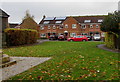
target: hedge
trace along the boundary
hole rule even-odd
[[[114,44],[115,40],[114,42],[115,37],[116,36],[111,33],[106,32],[105,37],[105,43],[108,48],[115,48],[115,42]]]
[[[7,28],[9,29],[5,29],[6,39],[7,46],[17,46],[27,44],[31,44],[36,43],[37,39],[37,35],[38,35],[36,30],[28,29],[19,29],[11,28]]]

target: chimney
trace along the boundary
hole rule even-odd
[[[43,19],[46,18],[45,14],[44,16],[43,14]]]

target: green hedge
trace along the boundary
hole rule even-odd
[[[115,38],[115,37],[116,36],[111,33],[106,32],[105,37],[105,43],[108,48],[115,48],[115,42],[114,44],[115,40],[114,42]]]
[[[7,28],[9,29],[5,29],[6,39],[7,46],[17,46],[27,44],[31,44],[36,43],[37,39],[37,35],[38,35],[36,30],[26,29],[21,29]]]

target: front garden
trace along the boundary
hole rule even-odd
[[[118,53],[114,53],[97,48],[96,45],[104,43],[102,42],[71,42],[53,41],[50,42],[45,42],[39,45],[29,46],[20,47],[4,49],[4,53],[9,55],[12,56],[38,57],[52,57],[52,59],[45,62],[35,67],[28,70],[9,79],[12,80],[117,80],[119,79],[118,68],[118,63],[120,63],[118,59]]]

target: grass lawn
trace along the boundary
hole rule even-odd
[[[14,48],[4,49],[4,53],[9,55],[12,56],[21,56],[40,57],[52,57],[52,59],[45,62],[37,66],[26,71],[11,78],[9,79],[14,80],[110,80],[114,79],[115,80],[119,80],[118,69],[118,62],[119,62],[118,58],[118,54],[103,50],[96,47],[96,45],[103,43],[101,42],[69,42],[55,41],[53,42],[44,42],[43,44],[31,46],[22,47]]]

